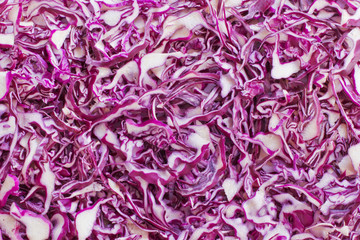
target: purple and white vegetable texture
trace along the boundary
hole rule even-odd
[[[1,0],[0,8],[0,240],[73,240],[140,240],[283,240],[360,239],[360,0],[64,0]]]

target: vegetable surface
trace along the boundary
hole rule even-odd
[[[0,208],[0,227],[2,239],[120,239],[221,240],[272,239],[360,239],[359,211],[360,123],[360,3],[356,0],[79,0],[70,1],[6,0],[0,2]]]

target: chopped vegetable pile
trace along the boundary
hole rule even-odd
[[[167,239],[172,240],[259,240],[356,239],[360,238],[360,17],[360,2],[356,0],[193,0],[1,0],[0,7],[0,227],[2,239],[20,240],[71,239],[111,240]]]

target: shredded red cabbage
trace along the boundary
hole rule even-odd
[[[0,234],[4,240],[87,239],[106,240],[110,239],[135,240],[141,239],[198,240],[257,240],[356,239],[360,238],[360,177],[360,1],[353,0],[70,0],[1,0],[0,5],[1,13],[0,34]]]

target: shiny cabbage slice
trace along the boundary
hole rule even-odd
[[[45,240],[49,238],[52,225],[50,221],[44,217],[28,210],[24,210],[20,208],[14,203],[13,202],[10,209],[10,213],[14,218],[26,226],[26,236],[31,240]]]
[[[8,174],[5,179],[1,186],[0,191],[0,206],[4,206],[9,196],[15,193],[19,190],[19,182],[18,178],[10,174]]]

